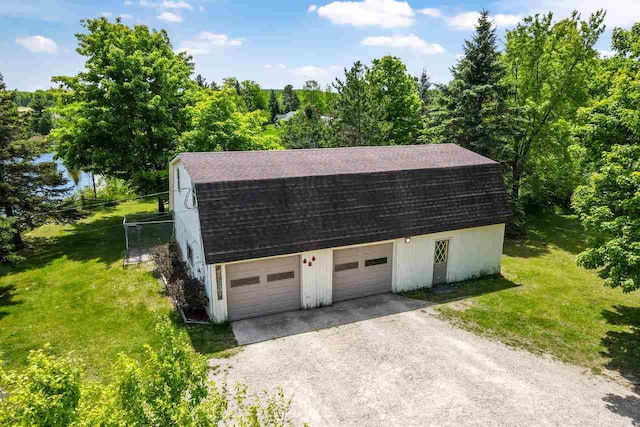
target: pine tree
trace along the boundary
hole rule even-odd
[[[421,75],[417,82],[417,87],[418,95],[420,99],[421,103],[421,114],[424,116],[431,101],[430,92],[432,84],[429,76],[427,73],[426,69],[423,68]]]
[[[293,89],[293,85],[286,85],[283,90],[283,105],[285,113],[298,110],[300,107],[300,101],[297,94]]]
[[[380,105],[373,99],[370,87],[366,79],[367,67],[357,60],[349,70],[345,69],[345,77],[344,81],[336,79],[333,85],[337,92],[337,96],[331,114],[333,118],[331,125],[334,129],[333,135],[336,139],[332,144],[336,146],[352,146],[379,145],[383,143],[383,137],[388,125],[383,119],[383,112]]]
[[[435,116],[443,116],[443,120],[436,120],[436,129],[426,129],[425,132],[433,134],[434,142],[448,142],[455,143],[496,160],[501,160],[506,144],[505,140],[509,127],[509,113],[506,101],[507,92],[504,83],[505,70],[500,62],[496,41],[496,30],[489,18],[489,11],[483,10],[480,15],[473,38],[465,42],[464,56],[452,69],[453,79],[444,89],[439,101],[440,111],[434,111]]]
[[[274,122],[276,115],[279,115],[281,112],[280,104],[276,93],[273,89],[272,91],[271,89],[268,104],[268,109],[271,115],[271,122]]]
[[[14,263],[20,258],[15,252],[23,245],[20,233],[60,214],[49,212],[55,209],[56,201],[65,191],[66,179],[58,172],[55,162],[34,162],[45,151],[46,145],[41,138],[25,139],[28,135],[28,125],[19,114],[13,101],[14,93],[7,91],[2,75],[0,73],[0,263]]]

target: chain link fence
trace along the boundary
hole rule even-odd
[[[146,214],[134,214],[125,216],[123,222],[125,234],[125,246],[124,265],[136,264],[150,259],[151,249],[155,246],[168,243],[173,237],[174,233],[174,221],[171,213],[150,213]]]

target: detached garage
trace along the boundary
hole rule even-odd
[[[170,207],[174,214],[176,239],[193,273],[205,282],[210,302],[209,313],[213,321],[220,322],[320,306],[381,293],[405,291],[499,272],[505,222],[510,214],[500,166],[491,160],[452,144],[433,145],[241,152],[182,153],[170,162]]]

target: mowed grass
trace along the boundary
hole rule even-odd
[[[453,294],[435,295],[427,291],[410,292],[408,296],[440,302],[438,309],[442,316],[476,333],[490,336],[508,344],[529,350],[534,353],[547,354],[566,362],[584,366],[599,374],[607,370],[616,371],[636,384],[640,376],[640,291],[625,295],[618,289],[606,288],[596,273],[576,266],[575,258],[585,247],[584,232],[575,216],[549,215],[534,220],[526,240],[505,243],[501,277],[492,277],[459,284]]]
[[[229,326],[186,326],[182,324],[158,282],[149,271],[149,265],[123,267],[124,235],[122,224],[123,215],[131,213],[152,212],[156,207],[155,202],[128,202],[112,208],[106,208],[72,225],[46,225],[25,236],[31,247],[25,254],[27,261],[15,268],[3,267],[0,271],[0,359],[10,368],[18,368],[24,365],[29,351],[50,344],[54,353],[71,355],[82,361],[90,378],[103,379],[120,351],[137,358],[146,344],[155,345],[158,339],[154,327],[160,317],[169,316],[178,332],[189,337],[195,350],[207,355],[224,355],[224,351],[235,347],[236,343]]]

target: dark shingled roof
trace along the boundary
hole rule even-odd
[[[195,183],[206,262],[211,264],[385,240],[477,226],[504,223],[511,214],[499,165],[494,161],[452,144],[433,145],[243,152],[183,153],[179,156]]]

